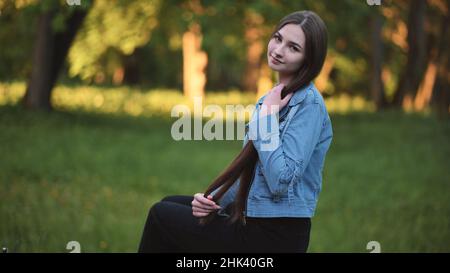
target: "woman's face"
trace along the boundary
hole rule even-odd
[[[293,24],[287,24],[277,31],[275,33],[273,37],[269,40],[267,55],[269,65],[273,70],[278,72],[283,75],[291,75],[299,69],[304,59],[305,37],[303,30],[299,25]]]

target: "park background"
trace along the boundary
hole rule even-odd
[[[193,96],[202,96],[204,105],[251,105],[276,82],[275,74],[267,67],[266,48],[270,33],[281,18],[293,11],[307,9],[317,12],[328,26],[329,48],[324,67],[315,83],[325,99],[333,123],[334,137],[324,168],[323,186],[312,228],[309,252],[370,252],[366,245],[371,241],[379,242],[382,252],[450,252],[450,172],[448,158],[450,154],[449,91],[449,0],[376,1],[354,0],[330,1],[314,0],[292,1],[271,0],[265,1],[89,0],[0,0],[0,246],[11,252],[70,252],[66,247],[69,241],[79,241],[82,252],[136,252],[149,207],[166,195],[201,193],[239,152],[243,141],[174,141],[169,133],[176,118],[171,117],[171,109],[178,104],[192,105]]]

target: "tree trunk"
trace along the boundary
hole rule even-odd
[[[439,49],[438,51],[436,64],[437,70],[436,81],[434,86],[433,91],[432,99],[437,108],[438,116],[441,118],[448,118],[450,113],[450,74],[449,70],[450,62],[450,55],[448,51],[449,37],[448,33],[450,21],[450,15],[447,11],[447,15],[443,16],[440,34]],[[447,10],[450,6],[450,0],[446,0]]]
[[[256,93],[258,89],[258,81],[260,77],[261,61],[261,56],[264,50],[264,44],[262,40],[262,34],[261,30],[262,28],[263,20],[262,16],[257,13],[253,12],[247,12],[245,16],[244,25],[245,23],[245,39],[247,46],[246,61],[246,65],[244,74],[242,80],[244,90],[254,92]]]
[[[371,63],[372,67],[371,72],[371,80],[370,97],[374,102],[377,109],[385,108],[387,103],[384,89],[384,85],[381,74],[382,73],[383,51],[383,45],[381,37],[382,22],[379,14],[376,14],[371,17],[370,24],[371,32],[372,48]]]
[[[139,49],[136,49],[131,55],[127,55],[123,57],[124,75],[124,82],[125,84],[134,85],[138,84],[140,80],[140,70],[139,63],[141,59],[139,56],[141,55]]]
[[[37,33],[33,54],[31,76],[28,81],[26,93],[23,102],[26,108],[31,108],[51,110],[50,97],[51,83],[52,60],[53,54],[54,36],[51,29],[51,24],[53,17],[53,11],[48,11],[41,14],[38,20]]]
[[[243,86],[246,91],[256,92],[257,88],[257,82],[259,77],[260,63],[260,59],[263,47],[261,42],[257,41],[252,41],[247,48],[247,55],[246,66],[245,71],[243,77]]]
[[[407,64],[394,96],[393,104],[397,106],[405,106],[405,102],[409,100],[412,101],[419,86],[423,74],[425,61],[425,42],[424,21],[426,5],[426,1],[420,0],[413,0],[411,3],[408,18],[408,33],[407,37],[408,45]]]
[[[55,10],[50,10],[41,14],[38,20],[37,33],[33,54],[32,71],[27,85],[27,89],[23,101],[24,107],[32,109],[38,109],[51,110],[52,108],[50,99],[52,90],[54,86],[69,49],[75,36],[87,13],[85,10],[75,10],[66,21],[66,31],[59,33],[55,33],[52,28],[52,21],[56,12]]]
[[[334,54],[329,52],[324,62],[322,69],[317,77],[314,82],[317,88],[320,92],[324,92],[327,87],[330,75],[334,67],[335,62],[335,58]]]
[[[432,96],[432,93],[436,78],[437,73],[436,60],[436,56],[435,49],[433,49],[431,57],[427,67],[423,81],[419,87],[418,91],[414,100],[414,110],[418,111],[422,111],[428,106]]]
[[[200,30],[200,26],[194,23],[188,31],[184,33],[182,41],[183,47],[183,88],[185,96],[192,99],[197,96],[203,96],[206,79],[205,68],[207,64],[207,54],[201,50],[201,42],[202,38]]]

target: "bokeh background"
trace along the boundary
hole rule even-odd
[[[9,252],[69,252],[66,246],[69,241],[79,241],[82,252],[135,252],[150,206],[166,195],[201,193],[238,153],[242,145],[242,140],[176,141],[171,137],[171,126],[177,118],[171,117],[171,109],[178,104],[192,105],[193,96],[203,96],[203,105],[251,105],[276,82],[275,74],[267,67],[266,47],[271,31],[282,17],[296,10],[310,9],[319,14],[327,24],[329,33],[329,51],[324,67],[315,84],[324,96],[333,123],[334,139],[326,160],[322,191],[313,224],[309,252],[370,252],[366,245],[371,241],[379,242],[382,252],[450,252],[450,172],[448,160],[450,154],[449,91],[449,0],[376,1],[356,0],[249,1],[115,0],[20,0],[14,1],[0,0],[0,246],[7,247]]]

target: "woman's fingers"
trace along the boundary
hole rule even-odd
[[[197,206],[207,207],[211,207],[213,208],[216,204],[214,201],[206,199],[206,198],[201,195],[196,195],[195,197],[194,195],[194,200],[192,202],[194,205],[194,201],[195,202]]]
[[[204,217],[209,215],[209,213],[203,213],[197,212],[193,212],[193,215],[196,217]]]
[[[193,215],[199,217],[203,217],[208,215],[215,210],[209,209],[205,209],[198,207],[192,207]]]
[[[194,210],[192,211],[205,213],[210,213],[216,209],[210,209],[199,207],[193,207],[192,209]]]
[[[278,84],[274,86],[273,86],[271,90],[269,90],[269,92],[278,91],[276,92],[280,91],[285,87],[284,84],[280,83]]]
[[[207,206],[196,201],[195,200],[192,204],[192,208],[195,209],[200,209],[206,212],[210,212],[221,208],[217,206]]]
[[[216,207],[217,205],[212,199],[211,201],[212,197],[213,196],[209,196],[209,198],[205,198],[204,196],[199,196],[198,201],[203,204],[203,205],[212,207]]]
[[[208,199],[204,197],[203,193],[198,193],[194,195],[194,199],[203,204],[212,206],[215,205],[215,202],[211,200],[209,200],[213,198],[212,197],[211,195],[207,196],[210,198],[210,199]]]
[[[283,84],[279,84],[272,89],[272,90],[278,93],[282,93],[281,92],[284,87],[284,86]]]
[[[207,208],[216,209],[220,209],[220,205],[219,207],[214,201],[210,200],[210,199],[212,199],[212,196],[209,196],[209,199],[204,197],[203,194],[199,193],[198,193],[194,195],[194,200],[192,203],[194,206],[194,201],[196,201],[196,205],[199,206]]]
[[[216,204],[212,199],[214,198],[210,195],[206,198],[204,197],[203,193],[198,193],[194,195],[194,198],[192,202],[192,207],[193,215],[197,217],[203,217],[207,216],[212,212],[216,210],[222,208]]]
[[[293,94],[289,94],[283,99],[281,99],[281,93],[284,87],[285,87],[284,84],[279,84],[271,89],[266,96],[263,102],[263,106],[267,106],[266,107],[262,107],[260,112],[262,117],[263,116],[264,116],[268,113],[272,114],[281,110],[288,102],[292,95]]]

